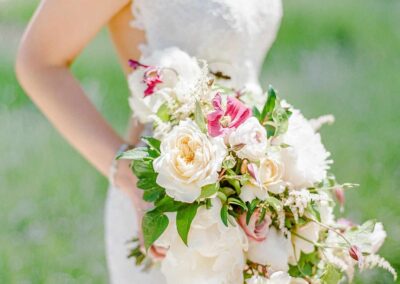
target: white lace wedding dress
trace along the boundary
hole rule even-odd
[[[255,92],[260,92],[258,78],[264,57],[274,40],[279,26],[282,13],[281,0],[134,0],[132,8],[135,19],[133,25],[145,31],[147,43],[140,48],[144,56],[150,55],[153,51],[175,46],[191,55],[214,64],[215,68],[229,75],[234,86],[239,88],[245,87]],[[118,189],[110,187],[107,197],[105,219],[106,251],[111,283],[116,284],[151,283],[161,284],[166,282],[158,269],[150,272],[143,272],[134,264],[134,260],[127,258],[128,250],[127,241],[136,235],[137,228],[135,211],[130,202]]]

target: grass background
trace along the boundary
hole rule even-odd
[[[400,150],[400,0],[338,0],[334,1],[284,0],[285,15],[279,35],[265,62],[262,78],[263,86],[271,83],[279,90],[281,95],[303,111],[308,118],[327,113],[334,113],[337,123],[322,130],[324,141],[335,160],[334,170],[339,180],[360,183],[361,187],[347,194],[346,215],[358,222],[372,217],[383,221],[388,232],[388,239],[380,252],[400,271],[400,220]],[[13,70],[15,53],[21,33],[37,4],[38,0],[0,0],[0,259],[0,283],[107,283],[103,244],[103,206],[106,193],[107,182],[62,139],[32,104],[17,84]],[[72,68],[93,102],[118,131],[122,134],[129,116],[127,86],[106,32],[102,31],[78,59]],[[389,274],[379,269],[356,278],[356,283],[393,283]]]

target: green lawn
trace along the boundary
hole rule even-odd
[[[336,162],[333,168],[339,180],[360,183],[361,187],[347,194],[346,214],[357,221],[375,217],[384,222],[389,235],[381,253],[400,271],[400,223],[399,191],[400,187],[400,110],[400,4],[398,0],[313,1],[309,0],[285,0],[285,15],[278,39],[266,60],[262,80],[264,85],[271,83],[293,104],[302,109],[308,118],[332,112],[337,118],[335,125],[323,129],[324,141]],[[25,96],[16,82],[13,72],[14,56],[19,37],[37,2],[33,0],[2,0],[0,4],[0,157],[0,283],[107,283],[103,245],[103,208],[107,182],[61,138]],[[121,134],[130,115],[126,101],[128,93],[124,77],[120,69],[105,30],[95,40],[74,65],[74,70],[92,100]],[[392,283],[390,276],[380,269],[357,279],[356,283]]]

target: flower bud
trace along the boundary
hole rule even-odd
[[[349,253],[350,257],[357,261],[359,265],[360,266],[361,266],[363,258],[362,254],[359,248],[355,245],[354,245],[349,248]]]
[[[241,174],[245,174],[248,173],[248,160],[244,159],[242,162],[240,170]]]
[[[247,168],[248,172],[253,179],[257,181],[258,180],[256,174],[256,169],[254,164],[252,163],[248,165]]]
[[[343,189],[344,188],[338,187],[334,189],[335,196],[341,208],[341,212],[342,211],[344,206],[345,200],[345,195]]]

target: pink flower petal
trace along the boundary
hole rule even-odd
[[[152,244],[149,251],[153,259],[156,260],[160,261],[164,259],[166,255],[167,251],[167,249],[165,248],[153,245]]]
[[[248,108],[241,102],[237,99],[233,97],[227,97],[227,103],[226,110],[223,109],[222,104],[222,99],[221,94],[217,93],[214,98],[212,102],[215,111],[207,116],[209,129],[209,134],[214,137],[219,136],[223,134],[227,134],[231,129],[235,129],[245,121],[251,116],[251,110]],[[222,118],[224,121],[223,126],[221,122]]]
[[[249,224],[246,223],[246,212],[239,216],[238,222],[248,237],[248,238],[257,242],[261,242],[265,240],[269,231],[269,225],[271,224],[271,220],[269,216],[267,214],[265,217],[260,223],[259,220],[261,212],[261,211],[258,207],[253,213],[250,219]]]
[[[142,64],[138,61],[130,59],[128,61],[129,66],[134,70],[138,69],[139,67],[148,68],[149,66]]]

